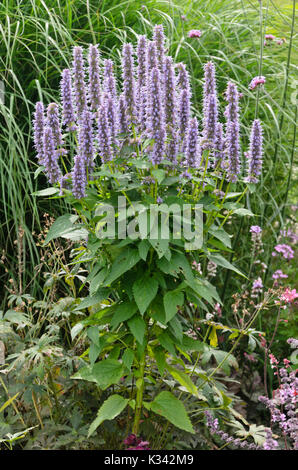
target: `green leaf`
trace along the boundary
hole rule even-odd
[[[145,239],[141,241],[138,246],[139,254],[142,260],[146,261],[149,249],[150,249],[150,245],[148,241],[148,240]]]
[[[117,416],[124,410],[128,403],[129,399],[125,399],[119,395],[115,394],[110,396],[103,404],[100,408],[97,415],[96,419],[92,422],[89,428],[88,435],[88,439],[93,433],[101,424],[105,420],[112,420]]]
[[[167,369],[176,381],[181,385],[186,388],[188,392],[195,396],[199,397],[198,393],[197,388],[188,375],[182,371],[173,367],[167,365]]]
[[[132,349],[128,348],[129,349],[126,349],[122,357],[123,364],[130,370],[133,363],[134,357],[134,353]]]
[[[241,276],[246,278],[246,276],[239,270],[228,261],[222,256],[218,254],[213,254],[208,256],[210,261],[214,262],[216,265],[221,266],[227,269],[235,271],[235,272]]]
[[[182,306],[184,302],[184,296],[183,292],[175,291],[170,291],[165,294],[163,298],[164,306],[166,314],[166,322],[170,321],[176,314],[179,306]]]
[[[32,194],[32,195],[37,196],[51,196],[58,193],[59,191],[59,189],[58,188],[50,187],[33,193]]]
[[[109,274],[105,280],[104,285],[106,286],[110,284],[120,277],[123,274],[131,269],[137,264],[140,259],[140,255],[136,249],[127,248],[124,252],[119,255],[113,264],[111,270]]]
[[[92,367],[88,366],[81,367],[78,372],[71,376],[71,379],[80,380],[85,380],[93,382],[97,382],[92,372]]]
[[[78,226],[74,225],[77,220],[79,217],[78,215],[70,214],[66,214],[56,219],[56,220],[50,228],[45,239],[44,244],[45,245],[47,245],[50,241],[54,239],[70,233],[72,230],[76,230]]]
[[[157,396],[151,404],[151,410],[156,413],[164,417],[178,428],[194,434],[194,430],[190,420],[187,414],[183,403],[170,392],[164,391]]]
[[[157,364],[157,366],[161,375],[163,375],[164,369],[165,371],[166,362],[166,358],[165,353],[162,347],[158,346],[153,349],[153,354]]]
[[[111,325],[112,328],[116,328],[119,324],[129,319],[135,314],[137,310],[137,306],[135,302],[123,302],[117,306],[115,314],[114,314],[110,325]]]
[[[217,329],[213,326],[210,333],[208,338],[211,346],[213,347],[217,347],[218,345],[218,340],[216,330]]]
[[[242,216],[251,216],[249,217],[256,215],[254,214],[249,210],[244,208],[238,208],[233,211],[233,214],[236,214]]]
[[[92,371],[92,375],[99,386],[103,391],[111,385],[118,383],[120,379],[123,375],[123,366],[118,360],[112,359],[106,359],[94,364]]]
[[[226,246],[230,248],[231,248],[231,237],[225,230],[217,228],[214,226],[213,226],[209,229],[209,233],[214,237],[218,239]]]
[[[138,315],[135,315],[134,317],[127,322],[131,332],[138,342],[138,343],[143,344],[144,335],[145,333],[146,325],[143,319],[143,318]]]
[[[148,276],[144,276],[135,281],[133,285],[133,294],[137,305],[142,316],[146,311],[151,302],[155,297],[157,293],[158,289],[158,281],[154,278]]]

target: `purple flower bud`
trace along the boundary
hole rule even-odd
[[[262,129],[261,124],[259,120],[254,120],[251,131],[250,140],[250,147],[249,151],[247,155],[248,159],[248,174],[246,180],[247,182],[258,183],[258,177],[261,173],[262,163]]]
[[[123,45],[123,60],[122,64],[123,74],[123,92],[126,109],[126,113],[129,124],[135,124],[136,120],[136,95],[134,73],[133,48],[132,44],[128,43]]]
[[[112,159],[111,141],[110,130],[106,110],[106,106],[101,105],[98,115],[98,135],[99,153],[101,158],[104,163]]]
[[[55,144],[56,148],[62,146],[63,144],[63,140],[60,126],[58,105],[55,103],[50,103],[47,108],[47,126],[51,128],[55,142]]]
[[[192,118],[189,122],[189,126],[187,135],[185,156],[186,160],[186,164],[190,167],[197,168],[198,166],[198,162],[200,151],[199,146],[199,142],[198,123],[196,118]]]
[[[79,119],[87,106],[87,102],[85,82],[85,75],[83,53],[83,49],[79,46],[75,46],[73,52],[73,78],[75,101],[77,114]]]
[[[37,102],[35,108],[34,118],[33,122],[34,140],[34,144],[37,154],[38,163],[43,164],[43,160],[44,156],[43,153],[43,135],[45,123],[44,114],[44,106],[42,102]]]
[[[61,176],[61,172],[58,165],[58,160],[53,133],[51,127],[45,127],[44,132],[43,139],[43,143],[44,155],[43,162],[48,179],[51,184],[55,183],[59,180]]]
[[[86,172],[85,163],[83,159],[80,155],[76,155],[74,159],[74,167],[72,173],[72,182],[73,186],[72,191],[73,195],[76,199],[80,199],[86,196],[86,191],[85,193],[87,181],[86,180]]]
[[[99,108],[101,96],[100,81],[99,57],[99,53],[97,45],[90,45],[89,50],[89,58],[88,56],[89,64],[89,99],[90,105],[92,110],[95,111]]]

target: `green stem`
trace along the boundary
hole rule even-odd
[[[134,422],[132,431],[137,437],[139,432],[139,427],[141,415],[142,405],[143,401],[144,385],[145,362],[145,350],[141,358],[139,365],[140,374],[140,378],[138,378],[136,383],[137,389],[136,402],[135,411]]]

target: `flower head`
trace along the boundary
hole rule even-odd
[[[200,38],[202,34],[203,33],[199,30],[190,30],[188,33],[188,37],[191,38]]]

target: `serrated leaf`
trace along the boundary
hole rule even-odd
[[[157,293],[158,289],[158,281],[154,278],[148,276],[144,276],[134,282],[133,287],[133,292],[134,298],[142,316],[144,314],[152,301],[155,297]]]
[[[156,413],[164,417],[178,428],[194,434],[194,430],[190,420],[187,414],[183,403],[170,392],[164,391],[157,396],[151,404],[151,410]]]
[[[135,302],[123,302],[117,306],[110,325],[111,325],[112,328],[116,328],[119,324],[129,319],[135,314],[137,310],[137,306]]]
[[[110,272],[105,280],[103,286],[107,286],[111,284],[123,274],[133,268],[137,264],[140,259],[140,255],[136,249],[127,248],[121,255],[117,257],[117,258],[113,264]]]
[[[181,385],[187,389],[187,391],[193,395],[198,397],[198,393],[197,388],[188,375],[182,371],[178,369],[171,366],[167,366],[167,369],[176,381]]]
[[[106,359],[94,364],[92,371],[92,375],[99,386],[103,391],[111,385],[118,383],[120,379],[123,375],[123,366],[118,360],[114,359]]]
[[[138,343],[142,345],[144,337],[146,326],[145,322],[144,322],[143,318],[138,315],[136,315],[127,322],[131,332],[138,342]]]
[[[87,437],[90,437],[96,429],[100,426],[103,421],[108,420],[112,420],[117,416],[124,410],[128,403],[129,399],[124,398],[116,394],[109,397],[103,404],[100,408],[97,415],[96,419],[92,422],[89,428]]]
[[[184,302],[184,296],[183,292],[175,291],[169,291],[164,295],[163,299],[166,316],[166,322],[170,321],[176,314],[179,306],[182,306]]]

